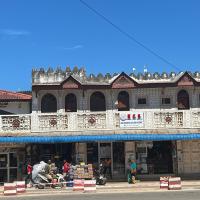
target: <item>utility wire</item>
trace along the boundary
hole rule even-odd
[[[170,62],[166,59],[163,57],[159,55],[154,51],[152,50],[148,47],[140,42],[132,36],[132,35],[125,31],[117,25],[115,24],[111,21],[98,11],[85,2],[86,1],[80,0],[81,3],[97,15],[105,21],[112,26],[121,33],[134,42],[153,55],[165,63],[171,66],[176,69],[176,70],[181,71],[176,65]]]

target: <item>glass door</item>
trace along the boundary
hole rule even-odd
[[[102,163],[104,166],[104,170],[105,168],[104,172],[106,176],[108,179],[112,179],[112,153],[111,155],[112,149],[112,143],[108,142],[103,142],[99,143],[99,163]]]
[[[124,142],[114,142],[112,143],[113,149],[113,174],[114,178],[120,179],[124,179],[125,177],[125,159],[124,146]]]
[[[4,154],[0,154],[0,184],[5,183],[3,182],[8,182],[8,153],[2,153]]]
[[[17,168],[18,170],[17,165],[17,154],[15,153],[10,153],[8,154],[9,158],[9,164],[8,169],[9,167],[8,179],[9,177],[8,181],[11,182],[16,181],[17,179]]]
[[[0,184],[1,184],[5,182],[12,182],[17,180],[17,154],[15,153],[0,153]]]

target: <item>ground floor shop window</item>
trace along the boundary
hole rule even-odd
[[[62,170],[63,160],[66,160],[71,163],[75,163],[75,144],[73,143],[58,143],[56,144],[28,144],[26,147],[26,162],[31,161],[32,166],[33,165],[40,162],[41,161],[48,162],[48,160],[50,160],[55,163],[58,168]]]
[[[174,146],[171,141],[152,141],[148,142],[136,142],[136,155],[138,170],[137,168],[138,174],[156,174],[173,173],[173,159],[172,154],[174,150]]]

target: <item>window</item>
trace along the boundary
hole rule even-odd
[[[138,98],[138,105],[146,105],[146,98]]]
[[[95,92],[91,95],[90,100],[90,110],[93,111],[106,111],[106,107],[105,96],[100,92]]]
[[[72,94],[68,94],[65,98],[65,112],[77,112],[77,100],[75,95],[71,93]]]
[[[43,96],[41,102],[41,111],[42,113],[46,113],[57,112],[57,101],[54,95],[50,94],[47,94]]]
[[[179,110],[190,109],[189,96],[188,92],[184,90],[182,90],[178,92],[177,97],[178,108]]]
[[[169,98],[162,98],[162,104],[164,105],[171,104],[171,99]]]
[[[118,96],[118,111],[129,111],[130,107],[129,109],[129,94],[125,91],[123,91],[119,93]]]

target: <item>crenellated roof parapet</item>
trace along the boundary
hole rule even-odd
[[[102,73],[96,74],[98,75],[92,74],[86,75],[85,67],[79,68],[76,66],[72,69],[68,66],[67,66],[64,71],[59,65],[55,70],[51,67],[50,67],[46,70],[42,67],[39,69],[35,69],[35,67],[32,71],[32,84],[35,85],[58,85],[67,79],[67,78],[72,77],[77,80],[80,84],[87,85],[109,85],[122,73],[114,73],[112,76],[109,72],[104,75]],[[152,83],[168,83],[175,82],[178,80],[186,73],[194,79],[195,81],[200,82],[200,72],[197,71],[193,73],[191,72],[181,72],[177,73],[173,72],[168,73],[166,72],[159,73],[157,72],[152,73],[148,72],[142,73],[131,73],[129,76],[130,78],[139,84]]]

